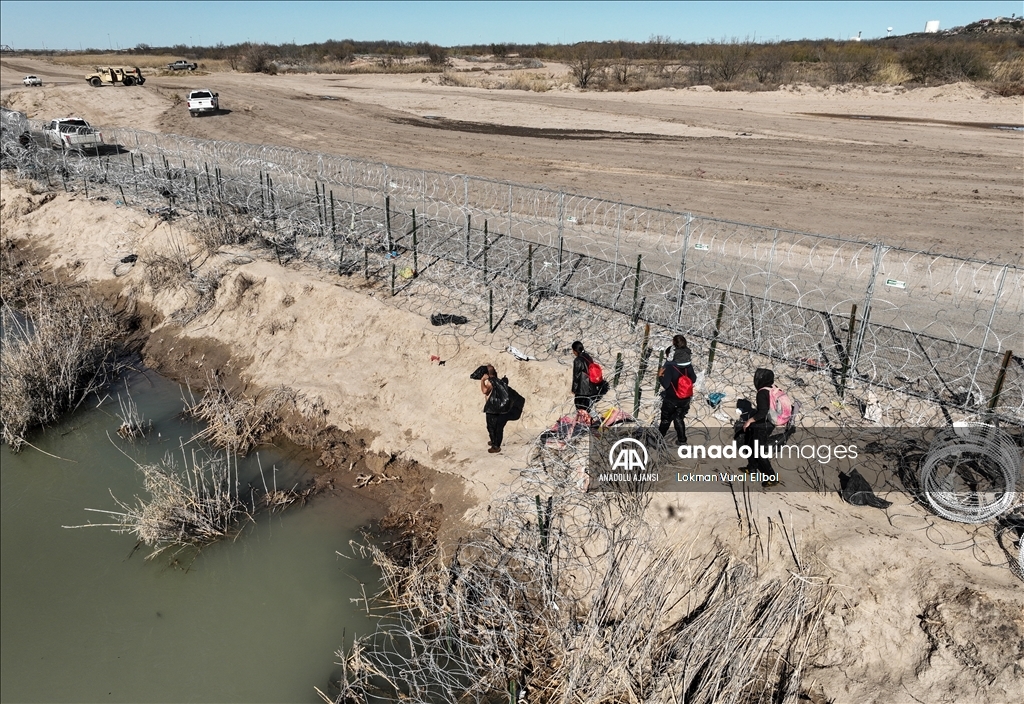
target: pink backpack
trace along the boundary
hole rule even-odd
[[[792,420],[794,412],[794,403],[787,393],[782,389],[774,385],[771,387],[766,387],[769,392],[769,417],[775,426],[785,426]]]

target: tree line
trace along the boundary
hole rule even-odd
[[[297,66],[312,72],[325,65],[345,66],[359,59],[368,60],[380,70],[408,70],[412,65],[423,70],[444,70],[453,57],[490,57],[511,65],[544,62],[565,63],[574,84],[581,89],[632,90],[680,85],[713,85],[716,89],[769,90],[788,82],[835,83],[933,84],[960,81],[989,81],[997,92],[1007,95],[1024,94],[1024,19],[1011,19],[996,25],[979,23],[940,34],[915,34],[861,41],[807,40],[773,42],[734,38],[696,43],[679,41],[664,35],[653,35],[646,41],[588,41],[571,44],[544,44],[491,43],[444,47],[427,42],[336,40],[306,44],[241,43],[229,45],[160,47],[141,44],[123,54],[171,54],[199,61],[225,60],[233,70],[274,73],[282,66]]]

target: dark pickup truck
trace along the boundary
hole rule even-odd
[[[167,68],[174,71],[183,70],[193,71],[197,69],[198,65],[197,63],[190,62],[186,60],[178,60],[168,64]]]

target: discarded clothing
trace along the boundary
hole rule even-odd
[[[432,325],[437,326],[445,325],[447,324],[460,325],[468,323],[468,318],[458,315],[450,314],[434,313],[430,318]]]
[[[586,435],[589,431],[589,425],[584,422],[580,422],[578,416],[563,416],[552,426],[548,430],[541,434],[539,439],[542,444],[555,445],[563,444],[568,441]]]
[[[635,422],[634,418],[623,410],[616,408],[605,410],[601,415],[602,420],[601,425],[602,428],[612,427],[627,422]]]
[[[872,488],[855,468],[849,475],[839,471],[841,487],[841,495],[844,500],[852,505],[865,506],[870,506],[886,510],[892,503],[874,495]]]

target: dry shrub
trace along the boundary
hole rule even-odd
[[[874,77],[875,82],[884,85],[899,85],[912,80],[913,76],[898,61],[888,61],[880,65]]]
[[[517,71],[508,77],[506,84],[502,88],[517,90],[525,90],[535,92],[545,92],[551,89],[553,81],[551,77],[543,74],[521,71]]]
[[[269,439],[280,431],[284,415],[297,408],[301,400],[295,391],[282,387],[254,397],[229,392],[218,376],[209,378],[206,392],[199,401],[192,400],[186,407],[186,412],[198,419],[207,423],[207,427],[192,439],[201,439],[221,448],[225,448],[236,454],[244,456],[254,447]]]
[[[477,83],[466,78],[453,71],[444,71],[438,76],[437,83],[442,86],[467,87],[475,87]]]
[[[911,75],[914,81],[924,83],[944,83],[968,80],[973,81],[988,78],[990,74],[990,68],[985,54],[980,47],[963,41],[945,43],[932,42],[914,47],[901,55],[899,60],[902,65]]]
[[[180,325],[186,325],[207,312],[213,307],[216,301],[216,294],[223,274],[218,268],[207,272],[195,274],[189,282],[189,300],[185,305],[172,313],[170,317],[172,321]]]
[[[199,271],[208,252],[191,253],[183,243],[172,241],[170,248],[164,251],[152,252],[142,255],[140,260],[145,266],[145,279],[154,293],[169,289],[185,289],[189,297],[186,304],[171,314],[171,320],[182,325],[187,324],[212,308],[216,299],[216,294],[223,272],[216,268],[203,272]],[[209,247],[214,241],[213,236],[208,233],[205,237],[201,235],[200,240]]]
[[[129,533],[154,550],[146,559],[152,559],[170,547],[181,546],[202,547],[232,533],[240,521],[251,516],[250,508],[240,498],[237,466],[227,457],[219,455],[201,459],[193,452],[190,466],[182,473],[169,453],[159,464],[137,466],[144,478],[144,488],[150,495],[149,501],[136,496],[134,506],[114,498],[121,511],[87,510],[112,516],[117,522],[112,524],[87,524],[112,527],[117,532]]]
[[[1005,97],[1024,95],[1024,54],[1018,53],[997,64],[994,68],[992,78],[991,89],[998,94]]]
[[[33,266],[22,256],[13,240],[5,238],[0,240],[0,303],[20,308],[24,307],[32,291],[36,290],[42,285],[38,268]]]
[[[167,250],[150,252],[142,255],[139,260],[146,266],[145,278],[155,294],[165,289],[185,286],[189,284],[193,278],[198,267],[201,256],[190,252],[185,244],[178,241],[172,241],[170,246]]]
[[[6,304],[2,307],[4,345],[0,349],[0,422],[3,440],[16,450],[24,443],[24,436],[31,429],[53,423],[65,413],[78,407],[88,395],[103,388],[119,371],[123,363],[124,343],[128,329],[126,315],[117,313],[109,306],[80,289],[55,284],[38,292],[21,315]]]

